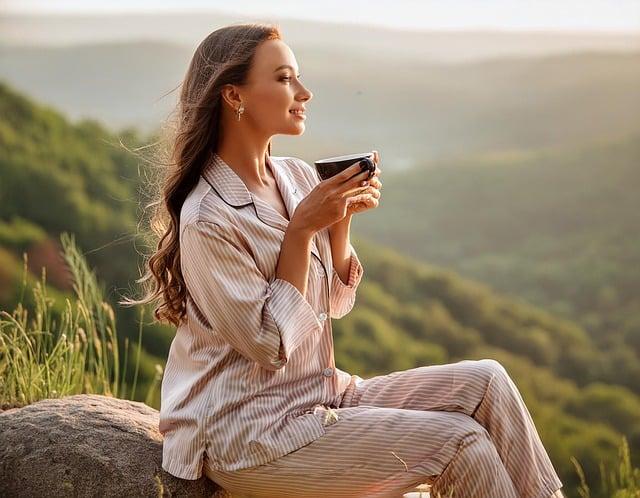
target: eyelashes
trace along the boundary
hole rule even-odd
[[[293,78],[287,76],[287,77],[280,78],[280,81],[289,81]],[[300,79],[301,77],[301,75],[298,75],[297,78]]]

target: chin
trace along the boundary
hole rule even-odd
[[[284,134],[289,135],[302,135],[305,131],[305,127],[303,123],[301,126],[296,126],[288,129]]]

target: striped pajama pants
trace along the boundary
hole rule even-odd
[[[491,358],[419,367],[364,379],[355,375],[334,406],[338,419],[326,424],[326,434],[302,448],[263,465],[229,472],[213,469],[204,464],[204,474],[237,497],[319,497],[326,498],[359,497],[400,497],[422,483],[431,485],[430,498],[451,496],[457,498],[548,498],[563,486],[544,448],[529,412],[515,384],[501,364]]]

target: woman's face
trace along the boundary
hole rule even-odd
[[[269,136],[276,134],[300,135],[304,132],[306,115],[298,116],[289,111],[293,109],[303,109],[313,95],[300,81],[300,69],[293,53],[289,47],[281,40],[269,40],[259,44],[254,57],[253,64],[249,72],[247,84],[239,89],[240,95],[246,111],[241,115],[241,120],[248,119],[250,124],[258,128],[265,134]]]

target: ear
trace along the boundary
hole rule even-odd
[[[234,112],[240,105],[242,101],[241,97],[235,85],[227,84],[222,87],[221,92],[221,96],[225,104]]]

